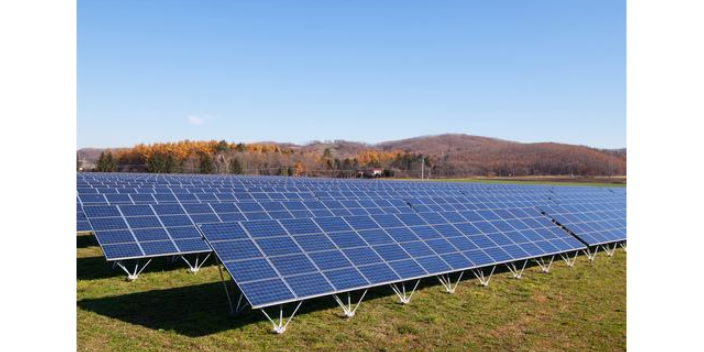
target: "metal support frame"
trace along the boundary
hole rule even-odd
[[[271,323],[273,328],[273,331],[277,334],[282,334],[285,332],[286,328],[293,318],[297,312],[301,305],[303,301],[299,301],[296,306],[292,314],[287,318],[289,319],[284,319],[283,314],[283,304],[279,306],[279,314],[278,321],[276,321],[269,316],[266,312],[264,308],[260,309],[260,310]]]
[[[583,250],[583,251],[588,259],[589,263],[591,264],[595,258],[598,252],[599,248],[599,246],[596,246],[594,249],[593,253],[588,246],[586,249]]]
[[[628,251],[627,250],[627,245],[625,240],[624,242],[620,242],[620,246],[622,247],[624,252]]]
[[[618,245],[618,243],[614,243],[612,247],[609,247],[608,243],[602,246],[607,255],[607,257],[613,257]]]
[[[408,304],[416,290],[420,282],[420,279],[418,279],[415,284],[413,288],[410,292],[410,294],[406,291],[405,282],[390,284],[391,289],[394,291],[399,298],[399,303],[404,304]]]
[[[569,253],[561,253],[560,255],[561,257],[565,262],[567,266],[568,267],[572,268],[576,262],[577,256],[578,256],[578,252],[574,252],[574,257],[570,258]]]
[[[518,268],[514,262],[509,263],[505,264],[505,265],[512,274],[513,278],[519,280],[521,279],[528,262],[529,261],[525,260],[520,270]]]
[[[244,297],[243,293],[241,292],[238,293],[238,298],[236,304],[233,304],[229,290],[227,286],[227,282],[224,277],[223,271],[219,262],[217,265],[226,295],[229,307],[230,315],[235,316],[239,315],[249,304]]]
[[[113,263],[113,268],[116,266],[120,268],[127,274],[127,278],[129,281],[133,281],[137,279],[139,275],[150,263],[153,259],[151,258],[140,268],[139,264],[139,260],[136,261],[135,266],[133,271],[128,270],[125,265],[121,261],[117,261]]]
[[[353,306],[351,296],[351,292],[347,292],[347,302],[345,305],[344,301],[336,294],[332,296],[334,299],[342,309],[345,317],[350,318],[354,316],[356,311],[367,293],[368,289],[365,289],[356,305]]]
[[[554,255],[550,257],[549,261],[546,261],[543,257],[535,259],[534,260],[540,267],[542,272],[545,273],[549,273],[552,265],[554,261],[555,256]]]
[[[195,260],[193,264],[186,259],[185,255],[181,255],[180,257],[189,267],[189,271],[194,274],[197,273],[211,255],[213,253],[212,252],[207,254],[203,260],[199,262],[200,258],[200,254],[196,254]]]
[[[473,272],[476,278],[480,281],[480,285],[484,287],[488,286],[492,276],[495,270],[496,266],[492,266],[492,268],[488,276],[485,276],[484,271],[483,269],[474,269]]]
[[[437,276],[438,279],[445,289],[445,292],[452,294],[454,293],[462,278],[464,272],[460,272],[456,282],[453,284],[450,274],[448,274]]]

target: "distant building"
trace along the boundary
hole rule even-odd
[[[385,171],[381,168],[369,168],[367,169],[363,169],[357,170],[357,177],[360,178],[375,178],[382,177]]]

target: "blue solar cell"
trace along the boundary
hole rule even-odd
[[[388,245],[381,245],[373,247],[376,252],[386,261],[405,259],[409,258],[408,254],[397,244],[390,244]]]
[[[452,237],[447,239],[450,243],[452,243],[454,247],[461,251],[469,250],[478,248],[475,244],[465,237]]]
[[[221,213],[239,213],[239,209],[237,207],[234,203],[211,203],[210,205],[216,213],[220,214]]]
[[[425,270],[413,260],[410,259],[406,260],[394,261],[388,263],[392,268],[395,272],[403,278],[411,278],[416,277],[423,276],[427,274]]]
[[[340,248],[345,248],[365,246],[367,245],[361,237],[354,232],[342,232],[338,233],[332,233],[327,236]]]
[[[507,253],[502,249],[498,247],[493,247],[495,248],[484,248],[484,252],[497,262],[502,262],[509,261],[513,258]]]
[[[287,234],[285,230],[277,221],[271,220],[263,220],[257,221],[244,222],[243,225],[252,237],[265,237],[282,236],[286,236]]]
[[[395,241],[400,243],[402,242],[415,241],[420,239],[409,229],[407,228],[389,228],[385,230]]]
[[[166,231],[162,228],[147,228],[143,229],[133,229],[133,232],[138,241],[147,241],[166,240],[170,240],[169,236]],[[144,251],[148,251],[143,246]]]
[[[408,213],[405,213],[401,214],[395,214],[396,217],[402,222],[406,225],[409,226],[426,225],[425,221],[416,214]]]
[[[98,241],[101,245],[114,244],[119,243],[136,242],[135,239],[129,230],[114,230],[110,231],[96,231],[95,236]]]
[[[277,274],[266,259],[261,258],[244,260],[225,262],[224,265],[236,281],[240,283],[270,278],[278,278]]]
[[[423,218],[426,222],[427,223],[433,225],[443,224],[447,223],[447,220],[437,213],[419,213],[418,215]]]
[[[245,221],[246,217],[241,213],[222,213],[218,214],[219,218],[224,222],[230,222]]]
[[[355,269],[351,268],[344,269],[325,271],[324,274],[337,290],[344,290],[367,285],[370,283]]]
[[[89,217],[95,218],[102,217],[120,217],[121,215],[116,205],[93,205],[91,206],[85,206],[83,209],[84,214]]]
[[[415,226],[410,228],[419,238],[426,240],[431,239],[442,238],[442,235],[436,231],[433,227],[429,226]]]
[[[301,235],[293,237],[303,250],[307,252],[319,251],[326,250],[335,249],[335,245],[324,235]]]
[[[140,257],[144,255],[136,243],[127,243],[123,244],[102,245],[102,249],[105,256],[108,260],[124,259],[127,258]]]
[[[267,237],[265,238],[260,238],[256,239],[256,243],[260,248],[263,253],[267,256],[272,256],[292,254],[301,253],[301,250],[296,244],[290,237]]]
[[[453,269],[445,263],[442,259],[436,256],[430,256],[428,257],[416,258],[416,260],[423,269],[430,274],[434,274],[449,271]]]
[[[494,260],[483,252],[480,248],[475,250],[463,251],[462,253],[477,266],[482,266],[490,264],[494,262]]]
[[[280,220],[281,224],[287,229],[290,234],[295,235],[321,233],[321,229],[310,219],[289,219],[287,220]]]
[[[456,270],[460,270],[471,267],[475,264],[470,261],[463,255],[459,253],[450,253],[446,254],[441,254],[440,257],[449,265]]]
[[[156,216],[142,216],[138,217],[125,217],[130,227],[134,229],[139,228],[148,228],[161,227],[161,224]]]
[[[452,225],[446,224],[442,225],[438,225],[434,226],[436,231],[446,238],[463,236],[463,234]]]
[[[349,231],[353,229],[344,221],[340,218],[334,217],[328,218],[315,218],[313,219],[319,226],[322,230],[328,233],[331,232]]]
[[[219,223],[220,221],[219,217],[217,215],[213,214],[191,214],[190,216],[192,220],[195,224]]]
[[[237,260],[242,259],[247,259],[259,257],[263,257],[263,255],[251,240],[234,240],[232,241],[214,242],[210,242],[210,244],[213,249],[223,261]]]
[[[454,224],[454,225],[462,234],[467,235],[475,235],[482,234],[481,230],[480,230],[475,226],[471,224],[467,223],[462,223],[458,224]]]
[[[427,239],[426,244],[427,245],[433,249],[437,254],[444,254],[446,253],[457,252],[457,248],[456,250],[447,240],[441,238],[439,239],[428,240]]]
[[[149,205],[119,205],[120,210],[124,216],[151,216],[156,215],[152,209]]]
[[[348,216],[343,218],[351,225],[356,230],[375,229],[380,227],[373,221],[371,217],[367,216]]]
[[[331,250],[322,252],[309,253],[310,258],[313,260],[317,267],[323,270],[351,267],[352,265],[339,250]]]
[[[146,256],[162,255],[176,253],[179,251],[169,239],[168,241],[161,241],[143,242],[139,242]]]
[[[152,205],[152,207],[157,214],[160,215],[184,215],[186,214],[181,205],[177,204],[155,204],[157,205]]]
[[[376,264],[358,267],[358,269],[362,274],[370,283],[375,284],[396,281],[400,279],[400,277],[394,273],[394,271],[386,264],[382,263],[380,264]]]
[[[168,227],[166,228],[170,235],[173,239],[184,238],[201,238],[199,231],[193,226],[180,226],[178,227]]]
[[[245,295],[247,299],[254,308],[260,305],[290,300],[295,298],[294,294],[290,291],[286,285],[282,280],[278,278],[239,284],[239,287]]]
[[[359,231],[358,233],[369,245],[373,245],[386,244],[394,243],[394,240],[381,229],[375,230],[369,230]]]
[[[106,230],[111,230],[128,229],[127,225],[123,219],[124,218],[119,218],[94,218],[90,220],[92,226],[95,231]]]
[[[314,265],[305,255],[301,254],[296,254],[294,255],[281,256],[275,257],[271,257],[270,260],[274,266],[279,272],[281,275],[286,276],[306,273],[309,272],[317,271]]]
[[[403,227],[404,225],[397,217],[391,214],[388,214],[384,215],[372,215],[371,217],[380,225],[384,228],[395,227]]]
[[[237,205],[242,212],[261,212],[265,210],[257,203],[249,202],[245,202],[243,203],[238,203]]]
[[[286,277],[285,280],[297,296],[301,297],[306,296],[310,296],[332,292],[334,289],[328,282],[324,276],[320,273],[310,273],[308,274]]]
[[[418,257],[434,255],[434,252],[424,242],[420,241],[415,241],[411,242],[400,243],[401,247],[413,257]]]
[[[352,248],[343,250],[345,254],[356,266],[372,264],[379,263],[383,261],[371,248],[367,247],[360,247],[358,248]]]
[[[175,239],[174,241],[176,245],[181,252],[204,252],[212,250],[209,247],[202,238],[188,238],[184,239]]]
[[[186,226],[194,224],[189,217],[185,215],[164,215],[159,217],[164,226],[170,227],[181,226]]]

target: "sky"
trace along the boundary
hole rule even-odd
[[[269,141],[303,143],[318,140],[342,139],[372,143],[424,135],[462,133],[526,142],[554,141],[603,148],[626,148],[626,0],[343,1],[320,1],[78,0],[77,147],[125,147],[139,143],[223,139],[233,142]]]

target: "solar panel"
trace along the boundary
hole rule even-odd
[[[453,222],[434,213],[385,215],[378,222],[371,216],[352,216],[286,220],[250,221],[227,224],[199,224],[204,235],[253,308],[260,308],[282,303],[424,277],[575,251],[586,248],[581,242],[555,226],[534,207],[501,213],[515,223],[523,224],[517,229],[493,211],[485,211],[470,219],[455,216]]]
[[[541,207],[542,211],[568,230],[589,246],[595,246],[618,242],[622,242],[627,240],[627,216],[626,203],[616,202],[618,203],[601,203],[563,204],[552,206],[545,206]]]

